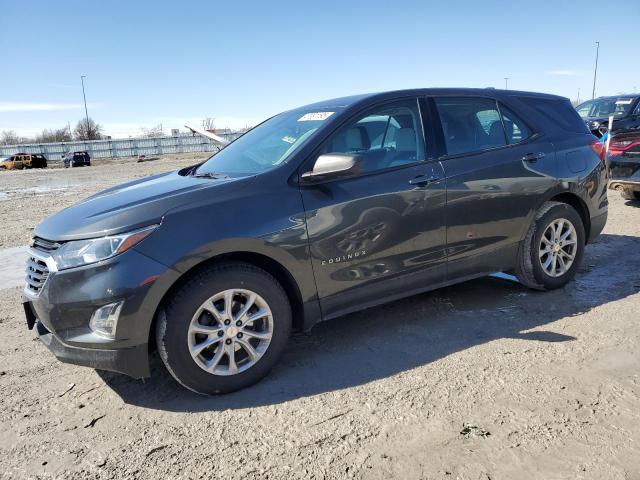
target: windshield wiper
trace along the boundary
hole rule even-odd
[[[209,172],[194,172],[191,176],[198,178],[209,178],[213,179],[228,178],[228,175],[224,174],[225,173]]]

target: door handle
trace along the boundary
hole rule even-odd
[[[545,154],[541,152],[537,152],[539,153],[529,153],[525,154],[522,158],[522,160],[527,162],[534,163],[541,159],[545,157]]]
[[[435,174],[429,175],[421,175],[417,176],[409,181],[409,184],[416,186],[425,186],[429,184],[437,181],[443,178]]]

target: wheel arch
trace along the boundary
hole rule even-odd
[[[541,198],[537,205],[530,211],[520,238],[521,243],[524,240],[532,222],[534,221],[536,214],[539,210],[546,202],[553,201],[569,205],[575,209],[579,214],[584,226],[586,239],[590,239],[591,225],[591,219],[589,209],[586,203],[577,192],[565,189],[560,190],[556,188],[551,190]]]
[[[161,313],[169,299],[195,274],[202,270],[218,264],[235,262],[249,264],[262,269],[273,276],[281,285],[284,289],[290,302],[292,310],[293,328],[299,330],[305,330],[305,310],[301,292],[295,278],[287,268],[279,262],[264,254],[251,251],[235,251],[231,252],[220,253],[194,265],[182,273],[170,287],[166,290],[157,306],[151,322],[148,334],[148,342],[155,350],[155,330],[159,314]]]
[[[557,194],[545,201],[553,201],[570,205],[578,212],[582,220],[585,232],[585,241],[590,238],[591,222],[588,208],[586,203],[578,194],[567,191]]]

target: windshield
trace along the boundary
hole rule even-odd
[[[605,98],[588,101],[578,106],[576,109],[579,115],[583,118],[599,118],[612,116],[619,117],[626,116],[629,112],[634,101],[634,98],[616,97]]]
[[[264,172],[284,163],[297,148],[314,134],[320,126],[326,122],[338,110],[334,107],[331,111],[290,111],[275,116],[249,131],[213,156],[197,169],[196,175],[219,173],[233,173],[254,174]]]

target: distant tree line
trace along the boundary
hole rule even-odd
[[[15,131],[9,130],[0,132],[0,145],[12,145],[34,143],[53,143],[89,140],[98,140],[104,138],[103,131],[103,127],[90,118],[85,118],[78,121],[72,132],[70,127],[66,127],[55,129],[44,129],[41,133],[31,137],[20,136]]]

